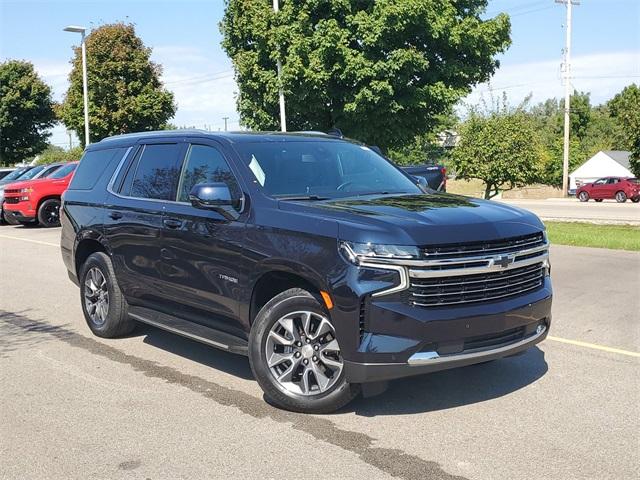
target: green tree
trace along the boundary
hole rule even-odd
[[[36,156],[36,164],[49,164],[53,163],[79,161],[84,151],[82,147],[76,147],[69,150],[66,150],[58,146],[49,144],[43,152]]]
[[[326,130],[337,126],[347,135],[384,149],[401,146],[432,130],[437,118],[468,93],[474,84],[488,80],[500,63],[494,57],[510,45],[510,22],[507,15],[501,14],[492,19],[482,19],[487,0],[405,0],[387,1],[365,0],[300,0],[283,2],[279,14],[274,14],[271,0],[226,0],[226,10],[221,26],[224,48],[234,64],[239,91],[237,106],[243,124],[253,129],[278,129],[279,123],[276,60],[281,59],[283,65],[282,82],[287,101],[287,121],[289,130]]]
[[[613,117],[617,119],[620,125],[622,133],[622,139],[626,148],[631,151],[631,169],[635,176],[640,176],[640,87],[634,83],[625,88],[607,103]]]
[[[55,119],[50,87],[43,82],[36,73],[32,64],[28,62],[15,60],[10,60],[0,64],[0,164],[7,165],[19,162],[40,152],[47,147],[47,138],[51,135],[47,130],[53,126]]]
[[[137,36],[133,24],[116,23],[102,26],[92,31],[86,38],[88,82],[90,135],[92,142],[111,135],[141,131],[162,129],[169,119],[175,114],[176,108],[172,93],[163,88],[160,80],[161,66],[150,61],[151,49],[144,46],[142,40]],[[81,52],[79,48],[75,48],[75,55],[71,62],[73,67],[69,77],[70,85],[60,111],[60,115],[65,125],[76,132],[82,143],[85,144],[84,129]]]
[[[449,129],[454,130],[459,121],[452,109],[445,114],[436,116],[434,126],[430,132],[418,135],[409,143],[402,147],[388,150],[388,155],[394,162],[400,165],[414,165],[423,164],[427,162],[440,163],[444,162],[448,156],[448,149],[439,145],[437,135],[444,130]]]
[[[541,165],[545,158],[545,151],[539,136],[536,123],[532,116],[524,111],[523,106],[511,110],[506,104],[489,112],[483,112],[476,108],[470,111],[468,117],[459,130],[461,138],[459,145],[453,150],[452,163],[458,177],[464,179],[481,179],[485,184],[485,198],[492,198],[502,190],[523,186],[536,181],[540,175]]]

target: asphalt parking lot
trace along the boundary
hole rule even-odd
[[[640,275],[640,253],[569,247],[552,247],[552,272],[556,294],[550,339],[521,356],[476,366],[397,381],[381,396],[358,400],[339,413],[325,416],[301,415],[277,410],[264,403],[259,387],[252,379],[247,360],[143,325],[126,339],[104,340],[91,336],[81,314],[78,289],[68,281],[58,248],[59,230],[3,226],[0,235],[0,479],[128,478],[367,479],[635,479],[640,477]]]

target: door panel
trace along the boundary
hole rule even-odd
[[[221,148],[214,143],[193,141],[188,147],[178,188],[177,201],[166,204],[163,219],[163,233],[162,270],[167,286],[165,293],[174,310],[181,311],[184,317],[217,329],[238,335],[244,335],[246,329],[238,322],[238,302],[240,286],[245,284],[243,273],[238,270],[243,252],[246,214],[238,215],[237,220],[230,220],[216,211],[195,208],[188,202],[188,194],[194,184],[201,183],[224,182],[229,186],[233,198],[240,198],[242,191]]]
[[[165,206],[176,194],[179,175],[179,168],[185,147],[184,143],[164,140],[163,142],[148,142],[139,146],[133,158],[125,167],[111,187],[105,206],[105,234],[111,249],[115,273],[122,291],[130,304],[147,305],[153,308],[161,308],[166,302],[164,292],[165,286],[162,274],[162,247],[163,213]]]

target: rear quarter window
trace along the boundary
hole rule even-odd
[[[93,188],[112,162],[118,161],[124,155],[126,148],[122,147],[120,148],[114,148],[99,150],[94,150],[86,152],[82,158],[71,183],[68,189],[75,190],[90,190]]]

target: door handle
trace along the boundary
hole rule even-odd
[[[112,219],[114,220],[118,220],[122,218],[123,216],[123,214],[119,212],[115,211],[111,211],[108,216]]]
[[[181,227],[183,222],[179,220],[170,218],[168,218],[163,220],[163,224],[168,228],[175,229],[177,229]]]

